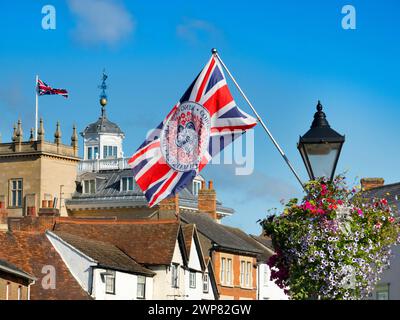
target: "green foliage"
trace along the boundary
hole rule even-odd
[[[298,198],[290,200],[284,207],[283,212],[279,215],[271,215],[265,219],[261,223],[266,234],[271,236],[276,253],[268,262],[271,268],[271,278],[290,295],[291,299],[358,299],[366,297],[373,289],[379,279],[379,275],[387,268],[390,263],[391,246],[398,243],[400,227],[386,199],[366,199],[356,189],[348,190],[344,176],[338,176],[332,183],[322,178],[318,180],[309,182],[306,187],[307,194],[299,204]]]

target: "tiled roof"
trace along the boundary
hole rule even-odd
[[[36,278],[28,273],[20,269],[13,264],[10,263],[4,260],[0,259],[0,271],[2,271],[14,274],[15,275],[26,279],[34,281]]]
[[[110,133],[123,134],[123,133],[119,126],[116,124],[112,122],[104,115],[105,116],[100,116],[96,122],[90,124],[84,129],[83,134],[94,133]]]
[[[189,213],[185,212],[180,214],[182,220],[187,223],[195,224],[198,231],[209,239],[217,246],[223,249],[228,250],[238,251],[244,253],[256,255],[262,253],[259,249],[245,241],[230,231],[222,225],[216,222],[212,219],[205,213]],[[207,252],[206,248],[203,250]]]
[[[194,228],[195,228],[193,224],[182,225],[183,236],[184,234],[185,245],[188,256],[190,256],[190,251],[193,237],[194,233]]]
[[[105,242],[88,239],[60,231],[56,231],[55,234],[60,238],[84,254],[93,259],[98,263],[100,267],[108,268],[121,271],[149,276],[153,276],[156,274],[150,270],[143,267],[115,246]]]
[[[260,251],[261,253],[257,255],[257,257],[258,261],[265,263],[274,253],[272,250],[266,247],[265,246],[243,231],[241,229],[228,226],[224,226],[225,228],[247,243],[251,246]]]
[[[147,221],[149,220],[136,221],[94,221],[78,219],[75,222],[66,220],[56,223],[55,228],[56,232],[60,231],[86,238],[109,243],[117,247],[141,265],[168,265],[171,263],[176,243],[180,230],[180,224],[176,221]]]
[[[395,211],[400,215],[400,183],[392,183],[394,184],[390,184],[374,188],[361,192],[361,196],[367,199],[379,198],[383,198],[387,199],[388,203],[392,206]]]
[[[39,279],[31,287],[31,300],[82,300],[91,298],[81,287],[71,274],[59,255],[49,241],[44,233],[22,232],[15,231],[13,232],[0,232],[0,259],[5,260],[19,268]],[[48,266],[55,268],[56,282],[56,289],[44,289],[42,285],[42,281],[44,277],[49,276]]]
[[[262,236],[249,235],[251,236],[251,237],[260,243],[264,246],[268,248],[273,251],[274,250],[272,242],[272,239],[270,237],[262,235]]]
[[[148,207],[148,203],[142,191],[136,183],[135,179],[133,179],[133,191],[121,191],[120,184],[121,178],[126,177],[133,177],[133,171],[130,169],[124,169],[122,170],[114,170],[95,172],[87,172],[80,175],[77,180],[79,182],[86,179],[96,179],[96,193],[92,194],[84,194],[78,190],[73,194],[71,199],[66,199],[66,205],[71,208],[75,207],[82,208],[90,206],[95,207],[102,207],[102,205],[109,205],[113,203],[119,207]],[[197,197],[193,195],[188,186],[179,191],[179,206],[187,208],[197,210]],[[221,202],[217,200],[217,211],[228,214],[234,213],[234,210],[223,206]]]

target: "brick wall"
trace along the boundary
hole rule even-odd
[[[207,213],[212,219],[217,220],[216,205],[216,193],[213,187],[213,183],[210,179],[208,189],[206,186],[204,181],[202,181],[202,186],[198,193],[198,210],[203,213]]]
[[[256,288],[257,284],[256,281],[257,274],[256,273],[256,258],[249,256],[240,255],[214,251],[212,259],[213,259],[215,274],[216,279],[219,293],[222,299],[232,299],[236,300],[245,299],[250,299],[255,300],[257,296],[257,292]],[[233,274],[232,285],[222,284],[221,281],[221,258],[223,257],[232,259],[232,272]],[[241,286],[240,281],[240,265],[241,261],[250,262],[252,263],[251,272],[251,287],[247,288]]]

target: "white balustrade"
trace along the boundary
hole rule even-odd
[[[95,172],[105,170],[119,170],[123,169],[128,168],[128,162],[129,158],[117,158],[113,159],[105,159],[87,160],[83,160],[79,162],[78,167],[78,173],[80,174],[86,172]]]

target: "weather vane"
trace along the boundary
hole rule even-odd
[[[104,108],[107,103],[107,97],[106,92],[107,86],[106,81],[108,77],[109,76],[105,73],[105,69],[103,69],[102,80],[101,86],[100,84],[98,87],[103,90],[102,91],[100,95],[100,103]]]

